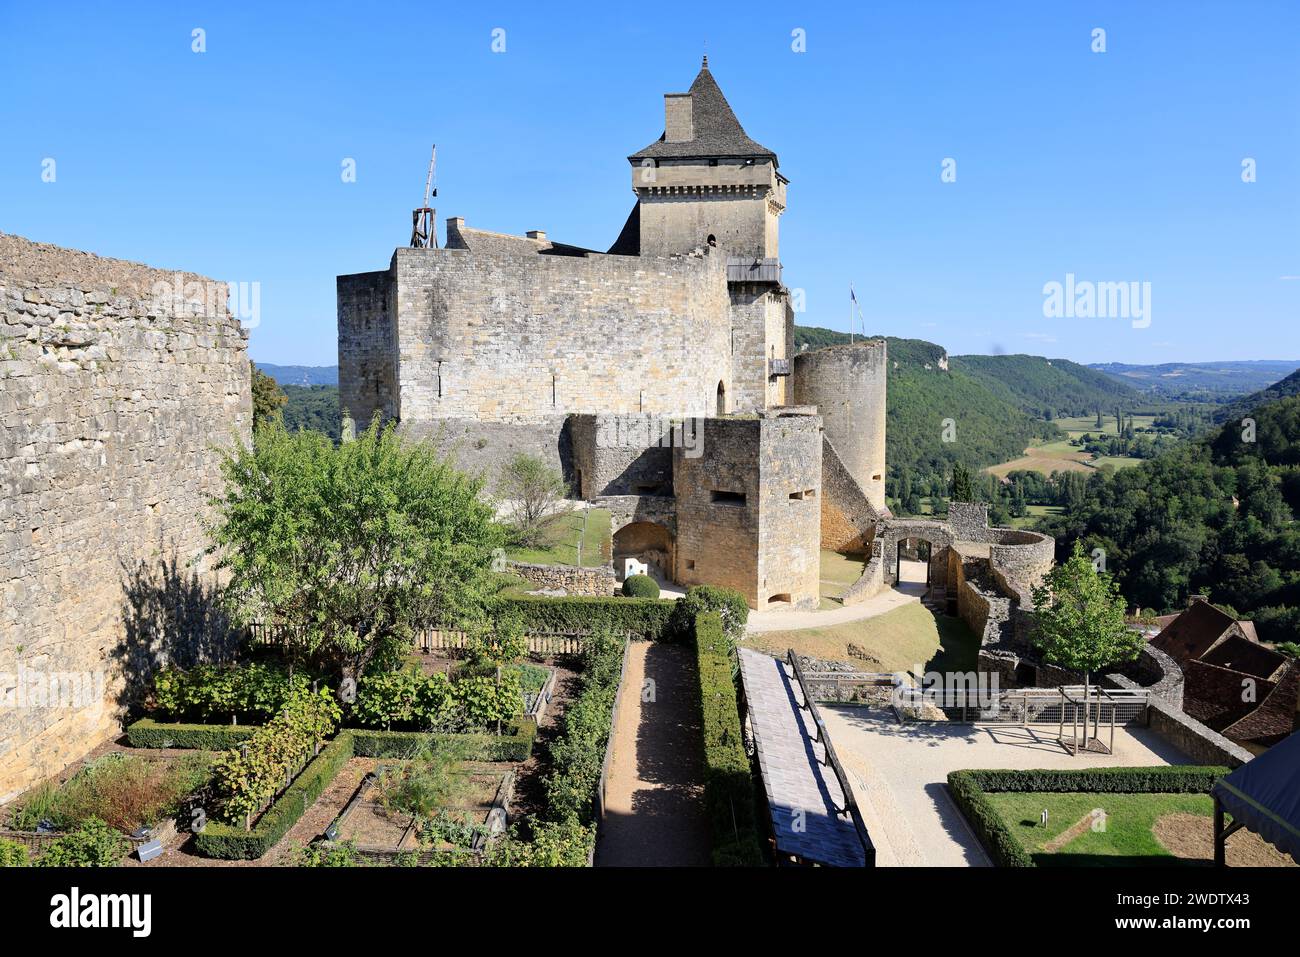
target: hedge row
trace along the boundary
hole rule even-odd
[[[595,632],[607,630],[623,634],[630,632],[651,640],[660,640],[669,637],[669,619],[674,607],[674,601],[644,598],[579,596],[559,598],[521,596],[503,600],[503,613],[518,616],[525,631]]]
[[[204,856],[223,859],[258,859],[269,851],[291,828],[329,785],[353,754],[353,732],[344,731],[322,749],[320,753],[294,780],[286,790],[261,816],[256,826],[247,831],[238,825],[209,820],[201,831],[194,834],[194,848]]]
[[[530,721],[523,721],[504,730],[504,735],[476,734],[433,734],[425,732],[412,732],[368,730],[352,730],[345,732],[353,737],[355,754],[360,757],[395,758],[409,756],[425,744],[435,746],[441,743],[458,742],[466,746],[465,759],[477,761],[524,762],[530,756],[537,727]]]
[[[987,794],[1003,792],[1044,793],[1208,793],[1216,782],[1229,772],[1226,767],[1202,766],[1157,766],[1054,770],[966,770],[951,772],[947,780],[950,795],[996,864],[1005,867],[1036,867],[1033,859],[1011,832],[1002,816],[987,798]]]
[[[257,725],[201,724],[169,723],[145,718],[132,723],[127,729],[127,738],[132,747],[145,748],[175,748],[217,751],[230,749],[249,739],[261,726]]]
[[[737,695],[732,672],[730,643],[724,632],[721,613],[709,612],[698,616],[695,621],[696,649],[701,701],[704,748],[704,795],[712,836],[712,858],[715,866],[759,866],[764,864],[756,819],[754,785],[749,759],[744,751]]]

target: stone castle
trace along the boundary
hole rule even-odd
[[[471,228],[462,217],[447,220],[445,248],[398,248],[386,270],[338,278],[339,367],[342,407],[361,424],[377,414],[451,446],[464,465],[490,472],[518,450],[543,456],[561,469],[578,495],[609,507],[615,516],[614,557],[639,557],[676,583],[725,585],[739,589],[753,605],[817,606],[820,547],[865,546],[884,511],[886,345],[879,340],[793,354],[794,315],[779,256],[779,225],[789,186],[775,153],[748,137],[710,71],[706,60],[687,92],[665,95],[664,134],[627,158],[635,204],[614,243],[604,252],[554,242],[541,230],[517,237]],[[697,441],[655,442],[653,420],[691,418]]]

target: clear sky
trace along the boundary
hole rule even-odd
[[[0,0],[0,231],[261,286],[261,319],[250,340],[253,358],[270,363],[333,364],[336,360],[334,275],[383,268],[409,235],[411,209],[421,201],[430,144],[438,143],[438,220],[461,214],[471,226],[513,233],[540,227],[556,240],[603,249],[613,241],[633,202],[627,156],[661,134],[664,93],[686,90],[704,53],[748,134],[777,153],[791,183],[780,243],[786,282],[807,296],[800,324],[849,328],[848,284],[855,283],[868,332],[932,339],[954,352],[1028,352],[1088,361],[1148,362],[1300,357],[1300,2],[1067,2],[687,3],[520,4],[24,3]],[[1122,318],[1044,317],[1044,284],[1077,281],[1151,283],[1149,327]],[[194,29],[205,30],[206,53],[192,52]],[[956,182],[942,182],[944,159],[955,160]],[[1242,182],[1243,160],[1254,160],[1256,182]],[[493,52],[493,29],[504,29],[505,52]],[[1095,28],[1105,29],[1105,52],[1093,52]],[[344,160],[355,160],[356,182],[342,179]],[[51,157],[56,179],[42,181]]]

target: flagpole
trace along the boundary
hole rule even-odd
[[[854,341],[855,319],[854,314],[854,294],[852,282],[850,283],[850,343],[852,344]]]

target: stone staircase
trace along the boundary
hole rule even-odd
[[[948,597],[946,587],[942,586],[931,586],[922,599],[922,604],[934,614],[947,614]]]

